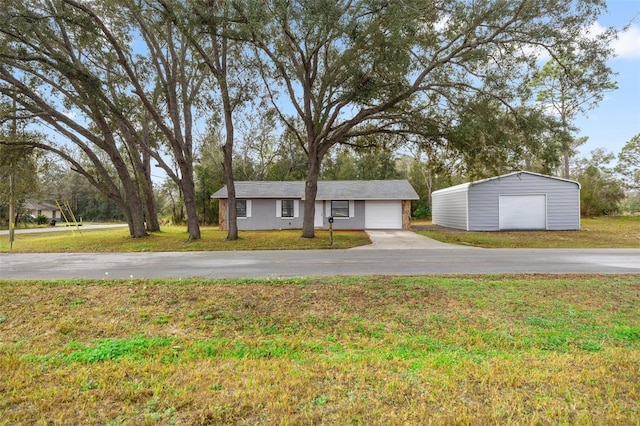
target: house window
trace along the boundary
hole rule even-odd
[[[246,218],[247,216],[247,200],[236,200],[236,216],[239,218]]]
[[[349,218],[349,201],[345,200],[337,200],[335,201],[331,201],[331,216],[335,218]]]
[[[281,203],[281,217],[286,218],[293,218],[294,216],[294,200],[282,200]]]

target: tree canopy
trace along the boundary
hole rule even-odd
[[[640,134],[637,134],[630,139],[623,147],[618,156],[618,164],[616,168],[616,171],[621,174],[624,181],[629,188],[636,190],[640,190]]]
[[[611,215],[618,211],[620,202],[623,200],[624,196],[623,186],[615,175],[614,169],[611,165],[615,158],[615,154],[606,152],[603,148],[592,150],[589,157],[576,160],[575,165],[575,172],[572,177],[581,183],[580,198],[580,205],[582,216],[598,216]]]
[[[601,1],[517,0],[484,0],[471,3],[464,0],[442,2],[431,0],[384,2],[373,0],[318,1],[313,0],[269,1],[256,0],[237,3],[238,20],[246,23],[246,37],[253,45],[262,68],[262,76],[283,121],[304,149],[308,159],[308,172],[306,185],[303,236],[313,237],[314,204],[321,162],[332,146],[348,142],[352,138],[377,133],[441,133],[443,127],[455,120],[456,112],[468,97],[481,94],[508,107],[516,105],[529,93],[531,77],[537,69],[538,53],[544,52],[557,61],[572,45],[589,46],[584,30],[605,10]],[[591,49],[605,58],[608,51],[606,46]]]
[[[572,124],[577,116],[592,108],[602,100],[606,92],[617,88],[616,82],[611,81],[612,71],[606,64],[606,60],[611,56],[612,52],[609,43],[615,32],[609,31],[599,35],[584,39],[578,40],[560,50],[555,57],[547,62],[534,76],[531,84],[537,92],[537,100],[558,117],[561,124],[556,132],[563,154],[563,174],[566,179],[570,178],[569,160],[583,140],[577,139],[571,135],[577,130]]]
[[[244,0],[229,2],[213,0],[93,0],[3,0],[4,12],[0,19],[0,95],[7,97],[18,91],[21,111],[47,129],[51,137],[31,144],[60,156],[122,210],[134,238],[159,228],[151,171],[152,163],[165,170],[185,209],[189,239],[200,238],[198,205],[209,191],[195,189],[208,178],[199,150],[208,135],[220,135],[214,148],[222,150],[221,163],[232,202],[234,174],[250,173],[267,178],[281,175],[306,178],[303,237],[313,237],[317,180],[323,175],[358,174],[338,164],[350,154],[367,173],[389,177],[394,173],[385,145],[396,140],[418,144],[419,156],[438,162],[429,166],[430,174],[447,167],[455,167],[472,177],[515,167],[547,172],[557,167],[559,155],[570,155],[572,120],[600,100],[604,91],[614,88],[606,61],[612,53],[608,43],[615,35],[614,29],[596,37],[586,30],[606,10],[603,0],[419,0],[390,2],[377,0]],[[247,103],[280,130],[281,142],[255,134],[237,145],[237,111]],[[252,170],[235,167],[233,162],[245,155],[279,153],[276,164],[251,162]],[[229,240],[237,237],[234,210],[229,209]],[[541,69],[541,58],[550,58]]]

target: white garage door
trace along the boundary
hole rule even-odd
[[[535,195],[500,195],[499,200],[499,228],[502,230],[546,230],[546,195],[542,194]]]
[[[365,229],[402,229],[402,203],[399,199],[395,201],[365,201]]]

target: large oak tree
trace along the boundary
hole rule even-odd
[[[107,0],[88,3],[71,0],[52,0],[27,2],[7,1],[7,14],[2,17],[0,55],[3,61],[0,76],[6,83],[0,90],[19,90],[23,95],[24,107],[77,148],[74,152],[64,145],[42,145],[71,163],[73,168],[84,175],[104,194],[118,203],[129,223],[132,237],[146,235],[145,224],[152,231],[159,228],[150,175],[151,159],[180,187],[187,213],[187,223],[190,240],[201,238],[196,205],[193,165],[194,161],[194,124],[198,113],[207,110],[203,98],[209,91],[203,89],[208,73],[202,70],[187,41],[188,36],[164,15],[163,11],[149,3],[133,0]],[[106,158],[117,173],[114,177],[103,163]],[[88,161],[80,161],[75,154],[81,151]]]
[[[4,1],[5,11],[0,18],[0,82],[0,92],[6,95],[16,92],[20,94],[18,101],[22,110],[28,112],[29,116],[60,135],[68,143],[38,142],[31,145],[53,152],[68,161],[73,169],[82,174],[103,194],[117,203],[127,220],[131,235],[136,238],[146,235],[141,186],[145,182],[137,178],[132,162],[141,161],[129,131],[133,127],[127,116],[127,97],[121,90],[121,80],[108,64],[117,63],[111,52],[105,48],[99,29],[92,25],[86,14],[62,1],[40,2]],[[69,148],[68,142],[76,148]]]
[[[262,75],[282,120],[304,149],[308,159],[308,175],[306,180],[303,237],[313,237],[315,201],[321,162],[331,148],[352,138],[380,132],[409,131],[407,117],[430,116],[434,110],[455,110],[462,99],[477,94],[482,94],[506,105],[517,103],[527,90],[526,83],[536,68],[539,52],[544,51],[553,58],[569,46],[585,39],[584,29],[604,11],[604,2],[599,0],[446,0],[381,1],[377,0],[249,0],[235,3],[239,21],[246,22],[246,38],[251,41],[262,67]]]

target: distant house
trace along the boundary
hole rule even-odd
[[[470,231],[530,230],[575,230],[580,228],[580,184],[577,182],[525,171],[522,171],[450,187],[432,193],[432,222],[438,225]]]
[[[42,215],[46,216],[50,220],[60,220],[61,216],[61,212],[59,208],[55,205],[43,202],[39,203],[32,199],[26,199],[23,205],[23,208],[26,212],[26,214],[29,214],[35,217]]]
[[[407,180],[371,180],[369,181],[319,181],[315,205],[315,227],[327,229],[329,225],[329,216],[334,218],[333,229],[409,229],[411,209],[410,200],[418,199],[418,195]],[[235,182],[236,200],[236,211],[238,219],[238,230],[302,229],[304,209],[305,181],[242,181]],[[211,196],[220,200],[220,229],[228,229],[227,220],[228,214],[227,191],[226,185]]]

